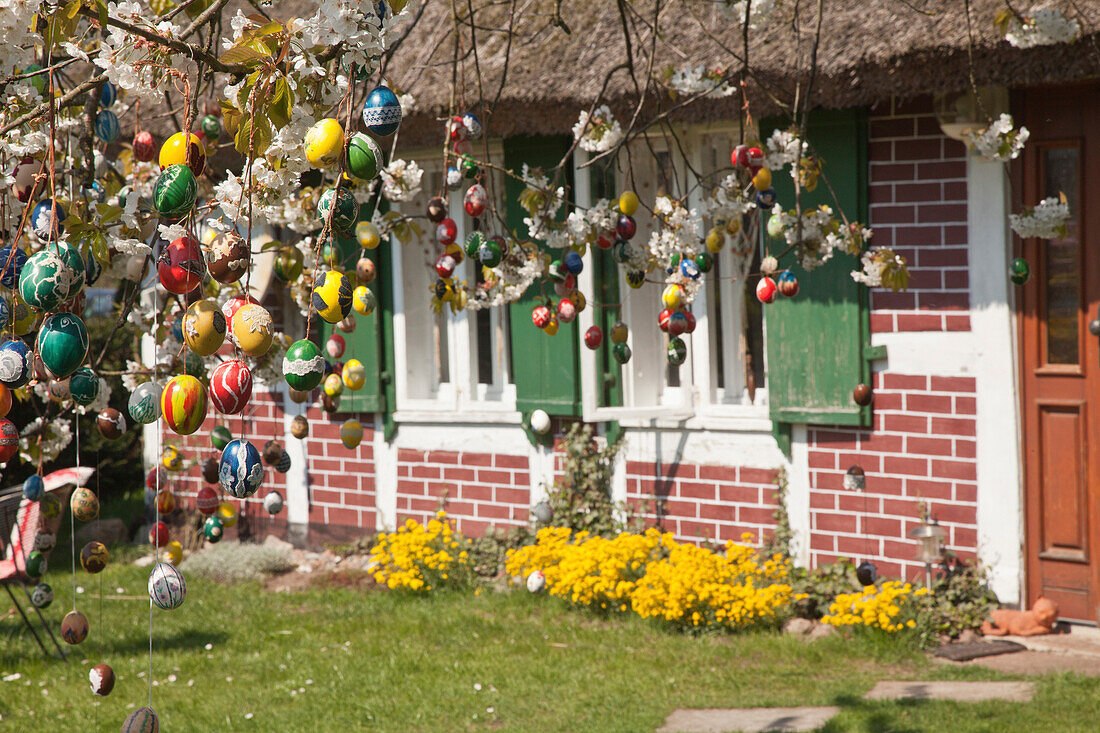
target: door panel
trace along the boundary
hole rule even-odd
[[[1024,446],[1027,603],[1043,595],[1057,601],[1062,618],[1100,621],[1100,427],[1095,416],[1100,405],[1100,342],[1087,326],[1100,304],[1100,240],[1095,222],[1100,205],[1100,163],[1093,151],[1100,150],[1100,85],[1026,91],[1021,94],[1022,120],[1032,134],[1022,162],[1014,171],[1018,205],[1034,205],[1046,197],[1065,195],[1072,215],[1065,236],[1047,240],[1032,239],[1017,242],[1017,251],[1031,264],[1032,278],[1019,290],[1018,311]]]

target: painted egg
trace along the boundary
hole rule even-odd
[[[457,263],[454,257],[445,253],[438,256],[434,268],[438,276],[443,279],[450,278],[453,274]]]
[[[330,118],[325,118],[315,123],[307,132],[304,139],[304,149],[307,159],[312,166],[319,168],[327,168],[335,164],[343,151],[344,143],[344,130],[337,120]]]
[[[328,222],[331,215],[331,226],[340,231],[345,231],[351,229],[355,223],[359,212],[359,204],[354,195],[348,188],[344,187],[337,192],[335,188],[329,188],[322,195],[317,206],[318,216],[322,224]]]
[[[630,359],[632,355],[632,352],[629,346],[624,342],[615,342],[612,351],[613,356],[619,364],[625,365]]]
[[[340,334],[334,333],[326,340],[326,351],[332,359],[338,359],[343,356],[346,348],[346,341]]]
[[[178,238],[162,248],[157,264],[159,279],[164,288],[174,294],[188,293],[196,288],[202,281],[207,271],[205,258],[198,241],[189,235]]]
[[[275,465],[281,456],[283,449],[280,443],[275,440],[270,440],[265,443],[261,453],[262,459],[265,464],[269,466]]]
[[[532,311],[532,321],[535,326],[541,329],[545,329],[550,322],[553,313],[547,305],[538,305]]]
[[[625,273],[625,278],[629,286],[633,289],[639,289],[645,284],[646,274],[644,270],[630,270]]]
[[[81,487],[73,491],[70,497],[70,507],[74,517],[80,521],[86,522],[96,518],[99,514],[99,501],[97,496],[89,488]]]
[[[211,445],[219,451],[224,449],[234,438],[228,428],[224,425],[217,425],[211,430],[210,437]]]
[[[89,630],[88,622],[86,617],[83,613],[73,610],[64,616],[61,626],[61,635],[64,641],[71,645],[76,645],[82,643],[87,637]]]
[[[224,343],[227,329],[226,318],[214,300],[207,299],[198,301],[189,306],[181,321],[183,339],[190,350],[200,356],[209,356],[215,353]]]
[[[366,371],[364,365],[357,359],[350,359],[344,366],[341,376],[346,387],[351,391],[357,391],[364,386],[366,377]]]
[[[161,413],[166,424],[176,433],[182,435],[190,435],[200,428],[207,415],[207,392],[201,381],[193,376],[184,374],[175,376],[166,383],[161,395]]]
[[[282,366],[283,374],[289,386],[294,390],[302,392],[307,392],[318,386],[325,377],[325,361],[316,344],[306,339],[302,339],[293,343],[288,349],[284,357]]]
[[[473,231],[468,234],[465,240],[464,247],[465,255],[475,259],[478,255],[479,249],[486,239],[483,233],[479,231]],[[452,220],[447,219],[438,226],[442,227],[447,222]]]
[[[363,249],[370,250],[376,249],[381,244],[381,234],[377,226],[369,221],[360,221],[355,228],[355,235],[359,244]]]
[[[710,272],[713,267],[714,261],[713,255],[707,250],[696,255],[694,259],[696,265],[700,272],[705,273]]]
[[[22,494],[26,500],[35,502],[40,501],[45,492],[45,487],[43,478],[37,474],[33,474],[23,481]]]
[[[399,127],[402,117],[402,109],[395,93],[387,87],[380,85],[370,92],[364,104],[362,115],[364,123],[368,130],[374,134],[383,137],[393,134]]]
[[[54,592],[51,586],[45,583],[38,583],[30,594],[31,604],[38,609],[44,609],[49,607],[52,603],[54,599]]]
[[[153,135],[147,131],[139,131],[134,137],[132,145],[134,157],[139,161],[144,162],[148,162],[152,160],[156,152],[156,144]]]
[[[204,487],[199,490],[196,499],[196,503],[198,511],[203,514],[208,516],[214,513],[220,503],[220,498],[216,491],[209,487]],[[219,465],[217,459],[209,459],[214,460],[215,466]]]
[[[216,410],[225,414],[238,414],[245,408],[252,394],[253,382],[251,372],[246,364],[238,359],[220,363],[212,372],[210,378],[210,397]]]
[[[175,496],[170,490],[164,489],[157,493],[155,498],[156,512],[160,515],[165,515],[170,514],[176,509],[176,500]]]
[[[205,458],[200,466],[201,474],[204,480],[209,483],[218,483],[218,460],[212,457]]]
[[[25,336],[30,334],[37,330],[40,324],[40,316],[15,295],[12,311],[12,330],[15,336]]]
[[[115,682],[115,675],[112,668],[106,664],[102,663],[94,666],[89,672],[89,679],[91,690],[98,696],[108,696],[113,689]]]
[[[568,251],[564,257],[562,263],[567,271],[573,275],[577,275],[581,273],[583,269],[583,260],[580,254],[575,251]]]
[[[126,430],[126,422],[124,416],[115,408],[108,407],[103,410],[97,415],[96,424],[101,435],[109,440],[116,440],[122,437]]]
[[[571,323],[576,317],[576,309],[573,303],[568,298],[564,298],[558,303],[557,310],[558,319],[563,323]]]
[[[488,196],[485,188],[479,184],[475,184],[469,187],[464,196],[464,209],[468,215],[475,218],[481,216],[484,212],[488,203]]]
[[[374,293],[364,285],[359,285],[353,292],[353,306],[355,311],[360,315],[370,315],[374,310],[376,306],[376,301]]]
[[[98,541],[90,541],[84,545],[81,551],[80,558],[81,565],[85,571],[91,574],[96,574],[102,571],[107,565],[109,561],[109,553],[106,545]]]
[[[120,127],[118,117],[114,112],[105,109],[100,111],[96,117],[95,126],[95,133],[97,138],[101,141],[109,144],[115,142],[119,138],[120,132]]]
[[[445,199],[437,196],[429,200],[426,213],[429,220],[433,223],[438,224],[447,216],[448,208],[447,203]]]
[[[149,595],[155,605],[164,610],[171,610],[179,607],[185,600],[187,588],[183,575],[177,568],[168,563],[158,562],[152,569],[148,583],[148,589]]]
[[[22,269],[28,258],[27,254],[20,248],[5,247],[0,248],[0,285],[9,288],[14,288],[19,281]]]
[[[238,295],[230,298],[222,305],[222,313],[226,320],[227,336],[231,343],[236,343],[233,333],[233,318],[239,309],[248,304],[260,304],[253,296]]]
[[[208,139],[215,141],[220,137],[223,131],[221,122],[215,114],[207,114],[202,119],[200,123],[202,131]]]
[[[461,120],[463,127],[466,132],[467,139],[476,139],[480,138],[483,132],[483,127],[479,119],[472,113],[468,112],[462,115]]]
[[[354,449],[359,445],[362,439],[364,431],[363,426],[357,421],[353,419],[349,419],[342,424],[340,431],[340,437],[344,446],[349,449]]]
[[[678,284],[673,283],[666,286],[662,294],[662,301],[665,307],[671,310],[679,308],[683,303],[685,295],[683,287]]]
[[[157,464],[155,467],[150,469],[146,475],[145,482],[146,487],[151,491],[155,492],[162,486],[167,485],[169,478],[167,470],[162,464]]]
[[[1022,258],[1015,258],[1010,264],[1010,278],[1013,283],[1017,285],[1022,285],[1026,283],[1030,276],[1030,266],[1026,259]],[[3,254],[3,250],[0,250],[0,258]]]
[[[217,516],[208,516],[204,523],[203,531],[205,539],[212,544],[219,542],[223,538],[224,528],[222,522]]]
[[[59,313],[47,317],[39,330],[36,341],[38,354],[49,375],[57,379],[65,379],[74,373],[81,365],[87,356],[89,345],[89,337],[82,319],[77,316],[66,313]]]
[[[153,204],[158,213],[169,219],[178,219],[187,215],[194,206],[197,194],[197,182],[194,174],[187,166],[180,164],[173,164],[164,169],[157,179],[153,193]]]
[[[547,335],[552,336],[556,335],[559,329],[559,323],[556,314],[552,314],[549,322],[543,330]]]
[[[361,257],[356,264],[356,278],[360,284],[367,285],[374,281],[377,274],[377,270],[373,261],[366,257]]]
[[[474,179],[480,171],[480,169],[477,163],[469,153],[465,153],[461,155],[460,162],[460,166],[462,171],[462,175],[467,179]]]
[[[765,276],[761,277],[756,287],[756,297],[760,303],[769,304],[774,302],[778,294],[778,289],[774,280],[770,277]]]
[[[701,271],[694,259],[685,258],[680,261],[680,274],[694,280],[699,278]]]
[[[684,319],[686,323],[686,333],[694,333],[696,326],[696,320],[694,315],[689,311],[685,311],[681,313],[683,313]]]
[[[536,433],[541,435],[548,433],[552,425],[551,418],[543,409],[537,409],[532,412],[529,423],[532,430]]]
[[[349,316],[343,319],[336,324],[337,329],[345,333],[351,333],[355,331],[357,323],[356,319],[353,316]]]
[[[162,389],[161,384],[154,382],[148,382],[138,385],[132,393],[128,402],[128,412],[135,423],[144,425],[154,423],[160,416],[160,404]]]
[[[206,265],[212,278],[223,284],[230,284],[238,281],[247,273],[250,262],[250,249],[248,243],[235,231],[230,231],[216,236],[210,244],[206,256]]]
[[[292,460],[288,452],[284,449],[279,460],[274,467],[277,472],[284,475],[291,468]]]
[[[687,312],[677,310],[670,313],[666,331],[675,337],[689,331],[689,321]]]
[[[149,542],[159,548],[165,546],[170,539],[170,532],[167,523],[160,519],[153,524],[149,532]]]
[[[284,500],[281,494],[277,491],[271,491],[264,497],[263,504],[264,508],[269,514],[274,515],[280,513],[284,506]]]
[[[625,343],[628,337],[629,330],[626,324],[620,321],[613,325],[610,331],[610,335],[612,343]]]
[[[349,143],[346,161],[346,170],[358,179],[369,181],[374,179],[384,165],[382,152],[376,142],[370,137],[361,133],[356,133]]]
[[[533,570],[528,576],[526,580],[526,586],[529,592],[534,593],[539,593],[544,589],[546,583],[544,574],[538,570]]]
[[[796,296],[799,290],[799,283],[794,273],[789,270],[785,270],[778,276],[777,286],[780,293],[785,297],[792,297]]]
[[[10,411],[12,404],[12,391],[6,386],[0,383],[0,418],[6,417]]]
[[[309,435],[309,424],[306,418],[302,415],[298,415],[292,420],[291,427],[291,433],[294,438],[303,439]]]
[[[661,331],[668,332],[670,320],[672,315],[672,311],[666,308],[661,311],[658,315],[658,324]]]
[[[44,199],[35,206],[31,215],[31,226],[36,236],[45,241],[57,241],[65,231],[62,223],[67,217],[65,209],[58,203],[50,199]]]
[[[634,215],[639,205],[639,200],[636,194],[631,191],[625,191],[620,196],[618,202],[620,212],[625,215],[630,216]]]
[[[33,376],[33,355],[30,348],[22,341],[17,339],[7,341],[0,345],[0,383],[11,389],[18,389],[28,384]]]
[[[323,388],[324,394],[330,397],[337,397],[342,394],[344,385],[341,376],[335,373],[327,375],[323,383]]]
[[[235,527],[239,519],[239,511],[235,505],[229,502],[221,502],[218,507],[216,515],[221,520],[224,527],[229,528]]]
[[[17,199],[23,203],[28,203],[34,190],[36,174],[44,169],[43,163],[30,157],[26,157],[16,164],[13,173],[14,183],[13,188]]]
[[[0,331],[6,330],[11,319],[12,312],[11,311],[11,307],[5,297],[0,296]]]
[[[86,266],[76,247],[63,243],[58,243],[47,247],[29,258],[22,269],[19,282],[19,291],[22,301],[35,310],[45,312],[54,311],[63,302],[78,294],[85,285]]]
[[[603,331],[597,326],[592,326],[587,329],[584,335],[584,340],[586,347],[592,350],[597,350],[603,341]]]
[[[755,202],[759,209],[770,210],[776,204],[777,198],[777,194],[773,187],[763,191],[759,191],[756,195]]]
[[[687,354],[687,347],[684,341],[678,337],[674,337],[670,339],[667,349],[667,357],[670,364],[678,366],[685,362]]]
[[[448,245],[455,242],[457,235],[457,226],[453,219],[447,217],[437,224],[436,231],[436,237],[438,242],[443,245]],[[470,241],[473,236],[471,232],[471,236],[467,238],[467,254],[473,256],[470,250]],[[484,240],[484,235],[480,235],[476,244],[479,246]]]
[[[462,185],[462,172],[455,166],[449,166],[446,171],[445,182],[447,188],[452,190],[456,189]]]
[[[47,559],[44,553],[35,549],[26,557],[25,568],[25,573],[32,578],[39,578],[47,571],[48,567]],[[48,495],[44,498],[52,498],[60,503],[56,496]],[[40,506],[46,505],[44,499]]]
[[[326,322],[334,324],[347,317],[351,310],[353,291],[351,283],[345,274],[332,270],[322,272],[312,293],[312,305]]]
[[[274,275],[284,282],[294,282],[300,277],[303,271],[304,255],[297,247],[288,245],[280,248],[274,263]]]
[[[244,353],[253,357],[261,357],[269,351],[273,340],[272,319],[268,311],[261,306],[256,304],[248,303],[241,306],[233,315],[231,332],[235,341]]]
[[[246,498],[256,493],[262,483],[263,477],[263,466],[260,454],[253,444],[242,438],[230,442],[223,451],[220,461],[219,472],[220,485],[225,492],[237,498]]]
[[[625,263],[631,260],[634,256],[634,250],[627,241],[621,239],[617,239],[612,248],[612,255],[616,262],[621,263]]]
[[[166,169],[173,165],[188,165],[195,178],[203,174],[206,160],[205,149],[200,138],[194,134],[186,135],[180,131],[169,137],[161,147],[159,157],[159,164],[162,169]],[[190,141],[190,160],[188,163],[188,152],[187,147],[188,137]]]
[[[635,220],[629,215],[625,214],[621,214],[616,225],[616,232],[619,238],[623,240],[629,240],[635,235],[637,228]]]
[[[103,272],[103,267],[99,260],[89,252],[88,256],[84,258],[85,268],[85,285],[90,286],[95,284],[101,276]]]
[[[11,421],[6,418],[0,418],[0,463],[5,463],[11,459],[17,452],[19,447],[19,432],[15,425]]]
[[[500,264],[503,257],[503,253],[498,242],[494,239],[483,240],[477,251],[477,259],[483,266],[492,268]]]

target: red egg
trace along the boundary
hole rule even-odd
[[[669,322],[672,315],[672,311],[666,308],[661,311],[658,316],[658,322],[660,330],[664,332],[669,332]]]
[[[248,403],[252,392],[253,382],[251,373],[245,362],[238,360],[231,360],[218,365],[211,373],[209,395],[216,409],[225,414],[239,414]]]
[[[635,235],[637,227],[635,220],[630,216],[623,214],[619,217],[616,229],[619,238],[625,240],[629,240]]]
[[[603,340],[603,331],[597,326],[592,326],[585,332],[584,339],[585,344],[589,349],[593,350],[597,349],[601,344]]]
[[[457,237],[457,226],[453,219],[449,218],[445,218],[437,224],[436,235],[438,241],[445,246],[454,243]]]
[[[145,480],[146,487],[150,490],[155,492],[168,487],[169,477],[167,470],[163,465],[158,463],[158,465],[150,470],[147,474]]]
[[[761,149],[757,147],[750,147],[747,151],[747,165],[751,167],[761,168],[765,159],[765,155]]]
[[[461,117],[456,115],[452,117],[448,125],[448,131],[449,139],[453,142],[457,142],[466,139],[467,133]]]
[[[457,265],[455,258],[449,254],[445,253],[439,256],[435,263],[435,270],[439,277],[445,279],[452,276]]]
[[[756,288],[756,296],[761,303],[768,304],[774,302],[778,294],[778,289],[774,280],[770,277],[764,276],[759,281]]]
[[[687,323],[687,327],[686,332],[690,334],[694,332],[696,328],[696,319],[694,315],[689,311],[684,311],[684,315]]]
[[[567,298],[563,298],[558,304],[557,309],[557,314],[560,321],[564,323],[571,323],[576,317],[576,308],[572,301]]]
[[[158,260],[158,272],[161,284],[171,293],[180,294],[188,293],[200,284],[206,272],[206,263],[199,241],[188,235],[178,238],[164,247]]]
[[[326,341],[326,350],[331,358],[336,359],[342,357],[346,349],[346,341],[343,336],[337,333],[333,333]]]
[[[539,305],[534,308],[532,312],[532,321],[536,327],[541,329],[546,327],[550,323],[552,315],[550,308],[546,305]]]
[[[19,448],[19,431],[11,421],[3,417],[0,421],[0,463],[4,463],[11,459],[17,452]]]
[[[156,522],[149,531],[149,541],[159,548],[165,546],[169,541],[169,526],[162,520]]]
[[[732,166],[736,168],[748,166],[748,146],[744,145],[738,145],[731,154],[730,158]]]
[[[220,498],[217,492],[211,487],[203,487],[197,492],[196,503],[199,512],[205,515],[213,514],[217,509],[220,504]]]
[[[464,199],[464,207],[467,214],[472,217],[479,217],[486,210],[488,199],[486,189],[479,184],[475,184],[467,190]]]
[[[613,246],[615,239],[615,234],[612,232],[606,232],[598,235],[596,241],[596,246],[601,249],[608,250]]]
[[[671,313],[668,324],[667,331],[671,336],[678,336],[688,331],[688,321],[686,313],[680,310]]]
[[[149,131],[140,131],[135,136],[132,144],[134,156],[139,162],[147,162],[152,161],[156,153],[156,146],[154,137]]]

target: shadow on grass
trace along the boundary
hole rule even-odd
[[[870,733],[917,733],[922,729],[911,727],[899,727],[895,714],[896,710],[884,709],[883,701],[871,701],[851,695],[839,695],[831,703],[841,708],[841,717],[858,716],[858,730]],[[843,722],[834,717],[819,729],[820,733],[840,733],[851,730],[851,719]],[[887,704],[904,708],[917,708],[926,705],[930,700],[920,699],[889,700]]]
[[[153,644],[154,652],[163,651],[201,649],[207,644],[219,645],[230,637],[227,633],[218,631],[194,630],[179,630],[165,637],[154,633]],[[41,651],[28,631],[24,627],[15,631],[14,638],[23,638],[24,644],[7,643],[0,655],[0,668],[25,662],[30,659],[42,659]],[[97,652],[116,655],[137,653],[148,650],[149,640],[146,635],[117,639],[97,640]],[[79,659],[82,653],[80,645],[72,646],[60,643],[68,657]],[[15,641],[7,635],[12,633],[9,628],[0,627],[0,637],[8,642]],[[48,651],[55,651],[48,638],[42,637]],[[41,628],[36,626],[36,630],[41,636],[43,632]],[[58,628],[54,627],[54,633],[58,634]],[[54,655],[53,660],[62,661]]]

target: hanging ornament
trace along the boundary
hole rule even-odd
[[[89,670],[89,680],[91,689],[94,694],[98,696],[108,696],[113,689],[116,679],[112,668],[106,664],[102,663],[96,665]]]
[[[204,486],[198,492],[196,496],[196,508],[201,514],[209,516],[215,512],[220,503],[220,499],[216,491],[209,487]],[[218,482],[219,478],[218,473],[219,463],[217,459],[210,458],[215,467],[213,483]],[[209,480],[204,465],[204,479]]]
[[[165,546],[170,541],[170,531],[166,522],[159,520],[153,524],[149,532],[149,542],[158,548]]]
[[[26,557],[25,568],[25,573],[31,578],[36,579],[44,575],[48,568],[48,563],[46,557],[42,551],[34,550]],[[46,507],[46,499],[52,499],[60,505],[59,499],[55,496],[47,494],[40,503],[40,513],[45,514],[42,508]]]
[[[73,491],[70,497],[70,508],[75,519],[82,522],[88,522],[98,517],[100,507],[98,497],[89,489],[85,487],[79,487]]]
[[[615,342],[613,348],[612,353],[617,362],[624,366],[630,359],[632,354],[630,347],[626,343],[620,342]]]
[[[276,257],[273,270],[277,278],[284,282],[295,282],[302,275],[304,263],[304,255],[297,247],[290,245],[280,247]]]
[[[235,505],[226,501],[224,501],[219,504],[216,515],[221,521],[225,528],[232,528],[237,525],[239,518],[239,511]]]
[[[239,414],[248,403],[252,393],[253,383],[251,372],[246,364],[239,360],[230,360],[219,364],[212,372],[210,378],[210,397],[216,410],[224,414]]]
[[[245,354],[256,358],[261,357],[269,351],[273,341],[273,323],[269,312],[259,304],[247,303],[237,309],[232,318],[231,332],[236,343]]]
[[[167,169],[173,165],[188,165],[194,177],[202,176],[205,166],[206,158],[205,149],[198,135],[178,132],[168,138],[161,147],[159,157],[159,164],[162,169]],[[190,142],[190,159],[187,150],[188,138]]]
[[[863,560],[856,569],[856,576],[859,583],[865,587],[874,585],[877,579],[877,570],[874,564],[867,560]]]
[[[212,515],[205,520],[203,527],[204,538],[210,543],[215,544],[221,540],[224,532],[224,528],[220,519],[216,516]]]
[[[97,138],[102,142],[109,144],[113,143],[118,140],[121,131],[117,115],[112,111],[104,109],[97,114],[95,122],[95,133]]]
[[[370,92],[364,104],[362,115],[365,126],[371,133],[383,137],[393,134],[399,127],[402,117],[402,109],[395,93],[387,87],[380,85]]]
[[[181,164],[174,164],[167,167],[160,175],[155,184],[153,194],[153,204],[159,214],[170,220],[177,220],[187,215],[194,206],[197,194],[197,182],[191,169]]]
[[[161,413],[170,429],[181,435],[190,435],[200,428],[207,415],[207,392],[201,381],[192,376],[184,374],[175,376],[166,383],[161,396]]]
[[[259,452],[251,442],[243,439],[238,439],[230,442],[222,452],[219,471],[220,485],[224,491],[234,497],[243,499],[253,495],[259,489],[263,479],[263,465]]]
[[[67,613],[63,619],[61,626],[61,635],[64,641],[71,645],[76,645],[82,643],[87,637],[89,630],[89,626],[86,616],[80,612],[75,610]]]
[[[1015,258],[1010,265],[1010,278],[1013,283],[1017,285],[1022,285],[1026,283],[1030,276],[1030,266],[1026,259],[1022,258]],[[0,250],[1,255],[3,250]]]
[[[40,239],[49,242],[57,241],[61,237],[65,230],[62,222],[68,217],[64,208],[52,199],[44,199],[37,204],[32,211],[30,221],[33,232]]]
[[[349,173],[360,180],[370,181],[377,177],[384,164],[384,158],[381,150],[373,138],[357,132],[349,143],[346,161],[346,168]]]
[[[594,325],[587,329],[584,336],[585,346],[591,350],[597,350],[603,341],[603,332],[599,327]]]
[[[352,358],[346,363],[342,371],[341,376],[345,386],[352,391],[357,391],[364,386],[366,378],[366,371],[364,366],[360,360]]]
[[[49,376],[58,379],[64,379],[72,375],[83,362],[87,356],[89,345],[89,337],[82,319],[77,316],[66,313],[59,313],[47,317],[39,330],[36,340],[36,349]]]
[[[11,421],[6,418],[0,418],[0,463],[5,463],[11,459],[18,451],[19,445],[19,432],[15,425]]]
[[[31,604],[36,608],[41,610],[50,606],[54,599],[54,592],[51,586],[45,583],[40,583],[35,586],[30,595]]]
[[[90,574],[96,574],[102,571],[107,566],[109,559],[109,555],[108,548],[102,542],[96,541],[90,541],[84,545],[81,551],[80,558],[81,565],[84,570]]]
[[[763,276],[760,279],[756,287],[756,296],[759,302],[766,304],[770,304],[774,302],[778,294],[778,289],[776,283],[771,277]]]
[[[558,302],[556,311],[559,321],[563,323],[571,323],[576,317],[577,313],[575,305],[567,298],[564,298]]]
[[[337,333],[332,333],[326,341],[325,349],[331,359],[338,359],[343,356],[346,348],[346,342],[343,336]]]
[[[503,253],[499,244],[495,239],[483,239],[478,248],[477,255],[478,260],[483,266],[492,268],[500,264],[503,257]]]
[[[343,187],[337,192],[336,188],[329,188],[322,195],[319,201],[317,211],[322,226],[329,221],[331,215],[331,224],[334,229],[341,232],[349,230],[355,225],[359,212],[359,204],[354,195],[347,187]]]
[[[14,248],[14,254],[11,246],[0,247],[0,284],[7,288],[14,288],[20,280],[22,270],[28,258],[27,254],[21,248]]]
[[[353,307],[356,313],[360,315],[367,316],[374,312],[376,305],[376,301],[374,293],[366,286],[360,285],[353,292]]]
[[[375,280],[377,273],[376,267],[373,261],[366,257],[361,257],[356,264],[356,277],[358,282],[363,285],[368,285]]]
[[[109,440],[116,440],[122,437],[127,428],[124,416],[115,408],[108,407],[103,410],[97,415],[96,424],[98,430],[103,437]]]
[[[686,359],[687,353],[687,347],[684,341],[677,336],[670,339],[667,349],[667,358],[670,364],[677,366],[682,365]]]
[[[872,404],[874,397],[872,388],[865,383],[860,383],[854,388],[852,393],[853,401],[858,405],[865,407]]]
[[[81,367],[75,371],[69,380],[69,394],[77,404],[86,407],[92,404],[100,393],[101,379],[89,367]]]
[[[464,198],[464,208],[468,216],[476,218],[481,216],[487,208],[488,200],[488,196],[485,188],[479,184],[474,184],[467,189]]]
[[[297,415],[292,421],[291,428],[291,433],[294,438],[303,439],[309,435],[309,424],[305,417],[301,415]]]
[[[158,262],[158,275],[162,286],[171,293],[178,294],[188,293],[200,285],[207,271],[206,261],[198,241],[189,235],[176,239],[162,249]]]
[[[477,116],[467,111],[461,118],[461,122],[466,134],[466,138],[472,140],[479,139],[483,133],[483,126]]]
[[[327,168],[337,163],[343,151],[345,138],[343,128],[337,120],[330,118],[318,120],[307,132],[304,139],[303,147],[308,163],[317,168]]]
[[[171,610],[179,607],[185,601],[187,588],[183,575],[177,568],[168,563],[158,562],[151,571],[148,583],[148,594],[155,605],[163,610]]]
[[[27,385],[33,376],[33,355],[29,347],[22,340],[9,340],[0,345],[0,383],[10,389],[18,389]]]
[[[364,431],[363,426],[357,421],[353,419],[349,419],[342,424],[340,431],[340,437],[344,446],[349,449],[353,449],[357,447],[362,439]]]
[[[19,283],[19,291],[21,300],[34,310],[45,312],[56,310],[60,304],[77,295],[85,285],[86,265],[78,250],[74,247],[65,243],[57,243],[46,248],[30,257],[22,268]]]
[[[291,389],[306,393],[318,386],[324,378],[325,372],[325,361],[316,344],[306,339],[302,339],[293,343],[288,349],[284,358],[282,367],[283,375]]]
[[[160,416],[160,404],[162,388],[158,382],[147,382],[140,385],[132,392],[128,402],[128,411],[132,419],[138,424],[150,424],[156,421]]]
[[[261,454],[264,464],[270,466],[274,466],[282,456],[283,449],[280,443],[275,440],[270,440],[265,443]]]
[[[45,492],[45,486],[43,478],[37,474],[33,474],[24,480],[22,487],[22,495],[26,500],[34,502],[40,501]]]
[[[152,160],[156,153],[156,143],[152,134],[147,131],[139,131],[135,136],[132,143],[133,154],[135,159],[141,162],[148,162]]]
[[[268,514],[275,515],[281,512],[284,507],[284,500],[282,495],[277,491],[274,490],[267,493],[263,501],[263,505]]]
[[[377,226],[369,221],[360,221],[355,228],[355,234],[357,241],[362,248],[366,250],[375,250],[381,243],[381,234]]]
[[[324,395],[333,398],[339,397],[343,391],[343,382],[339,374],[334,372],[327,375],[322,385]]]
[[[312,304],[322,318],[329,323],[335,324],[348,316],[351,310],[353,289],[350,281],[345,274],[334,270],[322,272],[314,288],[312,296]]]
[[[229,284],[239,281],[248,270],[251,256],[249,245],[236,230],[231,231],[217,235],[210,244],[207,254],[207,268],[212,278],[221,284]]]
[[[778,290],[783,296],[788,298],[796,296],[799,290],[799,283],[794,273],[789,270],[785,270],[779,275],[777,283]]]
[[[226,319],[214,300],[208,299],[195,302],[188,307],[182,319],[181,326],[183,339],[190,350],[195,354],[202,357],[209,356],[217,352],[224,342],[227,329]]]
[[[212,141],[216,141],[220,138],[223,131],[221,122],[217,116],[213,114],[207,114],[201,119],[200,124],[201,130],[208,139]]]

